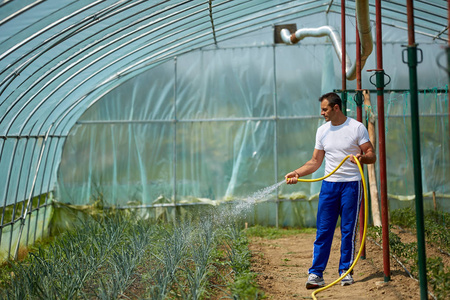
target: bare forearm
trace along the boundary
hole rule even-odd
[[[298,182],[298,178],[301,177],[305,176],[314,172],[319,168],[323,161],[324,155],[325,152],[323,150],[319,150],[315,149],[312,158],[306,163],[304,165],[285,175],[286,182],[289,184],[294,184]]]
[[[372,164],[376,162],[376,155],[374,151],[370,150],[369,149],[366,153],[362,154],[360,154],[356,155],[356,156],[360,162],[360,163],[367,164]]]
[[[362,155],[360,159],[360,162],[366,164],[372,164],[376,162],[376,155],[373,153],[368,153],[363,155]]]
[[[370,143],[372,142],[368,142],[360,146],[363,154],[357,154],[356,156],[361,163],[368,164],[372,164],[376,162],[376,154],[372,144]]]

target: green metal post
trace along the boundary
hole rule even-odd
[[[421,299],[428,299],[427,294],[426,260],[425,245],[424,223],[423,214],[424,216],[421,165],[419,120],[418,101],[417,72],[417,45],[409,45],[407,49],[408,53],[408,60],[410,83],[411,111],[412,137],[414,171],[415,193],[416,220],[418,249],[419,277],[420,291]]]
[[[446,48],[447,60],[447,71],[449,79],[450,82],[450,45]]]
[[[380,71],[376,71],[376,82],[377,92],[377,96],[380,95],[384,95],[384,91],[381,89],[377,89],[380,88],[384,88],[385,83],[384,80],[384,70],[378,70]]]

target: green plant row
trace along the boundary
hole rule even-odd
[[[97,215],[80,222],[76,229],[62,234],[47,245],[30,252],[28,257],[22,262],[9,262],[7,266],[2,267],[0,287],[0,299],[120,299],[124,298],[143,299],[209,299],[214,298],[247,299],[258,299],[263,297],[256,284],[256,276],[250,270],[250,254],[247,240],[238,221],[224,218],[217,219],[217,214],[210,214],[196,220],[191,220],[176,224],[162,224],[144,220],[116,212],[105,215]]]
[[[450,214],[445,212],[430,210],[425,212],[424,217],[425,238],[427,242],[432,244],[449,253],[450,253],[450,237],[448,233],[450,229]],[[416,230],[416,217],[415,213],[411,207],[398,209],[391,212],[391,223],[414,230]]]
[[[436,298],[439,299],[448,299],[450,296],[450,268],[443,265],[442,257],[427,257],[427,280],[431,287]],[[407,265],[412,276],[418,279],[418,265],[417,242],[403,243],[398,235],[390,230],[389,235],[389,242],[390,252]],[[443,249],[448,249],[448,229],[440,233],[438,231],[448,227],[447,222],[449,219],[447,213],[429,212],[425,216],[425,223],[427,228],[425,233],[427,241]],[[415,220],[415,216],[410,209],[395,210],[391,214],[391,223],[414,230],[416,225]],[[380,244],[382,243],[382,227],[368,227],[368,236]]]
[[[230,287],[232,299],[239,299],[252,300],[265,298],[264,293],[259,288],[256,280],[257,274],[251,271],[251,253],[248,247],[248,238],[240,225],[239,227],[237,222],[228,226],[225,234],[227,247],[225,247],[227,259],[229,262],[234,276]]]

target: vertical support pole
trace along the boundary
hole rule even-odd
[[[45,175],[48,171],[47,164],[48,166],[48,160],[50,153],[52,141],[53,139],[51,138],[48,146],[46,149],[47,152],[45,157],[44,168],[42,172],[42,179],[40,188],[38,194],[39,194],[37,206],[36,211],[36,215],[34,228],[33,241],[33,245],[36,241],[37,231],[39,222],[38,222],[42,207],[41,202],[43,194],[44,188]],[[43,197],[46,198],[49,192],[47,191],[45,196]],[[45,220],[42,221],[42,222],[43,226]]]
[[[177,210],[176,204],[177,204],[176,200],[177,196],[176,189],[177,175],[176,177],[177,171],[176,173],[177,161],[177,149],[176,145],[177,141],[177,109],[176,111],[177,105],[176,106],[177,98],[177,57],[175,57],[174,60],[174,101],[173,105],[174,111],[174,118],[173,125],[174,129],[173,144],[173,149],[172,147],[173,155],[173,196],[174,212],[175,210],[174,217],[174,223],[175,225],[176,213],[176,208]]]
[[[278,181],[278,124],[277,101],[277,88],[276,65],[276,49],[274,44],[273,47],[273,76],[274,92],[273,96],[274,114],[275,118],[274,119],[274,157],[275,177],[275,183],[279,182]],[[275,220],[277,229],[279,226],[279,209],[280,203],[278,193],[279,188],[277,186],[276,193],[276,220]]]
[[[362,104],[363,102],[361,78],[361,46],[359,33],[357,28],[358,28],[357,20],[355,17],[356,31],[356,81],[357,85],[355,102],[357,106],[357,121],[362,122]],[[363,194],[362,198],[359,216],[359,221],[360,227],[359,231],[360,235],[360,241],[364,240],[363,239],[364,228],[365,218],[365,200]],[[366,259],[366,249],[365,244],[361,250],[361,259]],[[365,168],[362,164],[362,168]]]
[[[422,181],[421,168],[420,145],[419,113],[418,108],[417,66],[417,46],[415,42],[414,29],[413,0],[408,0],[407,3],[408,40],[408,48],[407,46],[410,84],[411,110],[412,139],[413,151],[413,159],[415,190],[416,222],[417,230],[418,253],[419,269],[419,275],[420,295],[421,299],[427,299],[427,288],[426,265],[425,242],[423,211],[423,200]]]
[[[347,101],[346,80],[346,33],[345,12],[345,0],[342,0],[341,3],[341,40],[342,46],[341,44],[342,52],[341,66],[342,74],[342,90],[341,94],[342,104],[342,110],[345,116],[346,114],[347,116]]]
[[[450,28],[450,1],[447,1],[448,7],[448,13],[447,18],[448,25],[447,29],[448,33],[448,44],[446,49],[447,59],[447,70],[449,81],[449,87],[450,85]],[[449,146],[448,151],[450,155],[450,152],[450,106],[450,100],[447,92],[448,111],[448,117],[449,133],[449,137],[448,142],[449,140]]]
[[[385,137],[385,124],[384,101],[384,75],[382,55],[382,45],[381,0],[376,0],[376,38],[377,68],[376,77],[377,99],[378,121],[378,130],[379,136],[378,140],[379,154],[380,186],[381,211],[382,223],[382,237],[383,255],[384,277],[384,281],[386,282],[390,281],[390,265],[389,242],[389,229],[388,210],[387,187],[386,162]]]
[[[54,172],[52,171],[51,171],[50,176],[46,190],[49,191],[51,190],[50,186],[53,181],[53,176]],[[48,203],[49,199],[47,198],[46,198],[43,221],[45,225],[45,222],[47,213],[47,209],[49,205]],[[53,157],[52,164],[50,170],[55,170],[54,169],[54,167],[56,159],[56,155],[55,155],[57,150],[55,150],[55,151],[52,156]],[[58,135],[55,149],[57,149],[58,149],[59,145],[60,141],[61,143],[61,139]],[[51,227],[49,227],[48,232],[48,238],[51,234]],[[42,237],[44,237],[44,228],[43,226]],[[50,193],[47,193],[47,197],[49,194]]]
[[[9,167],[7,172],[8,176],[7,177],[6,190],[4,193],[4,199],[3,210],[0,225],[0,246],[2,240],[4,224],[7,223],[5,219],[5,215],[7,204],[7,197],[10,185],[12,175],[11,177],[10,175],[13,167],[13,163],[11,163]],[[14,223],[15,216],[15,212],[17,205],[17,196],[15,200],[14,199],[13,214],[11,220],[10,238],[8,248],[8,258],[11,258],[12,241],[15,222]],[[15,157],[18,146],[19,141],[17,138],[12,155],[12,157]],[[23,213],[25,205],[25,200],[22,205],[22,209],[21,216],[23,216]],[[5,147],[5,145],[4,145],[1,152],[0,151],[0,156],[1,156]],[[6,139],[5,137],[4,143],[6,143]],[[25,151],[24,154],[25,156]]]

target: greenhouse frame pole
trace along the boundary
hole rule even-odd
[[[378,132],[379,136],[378,139],[379,155],[380,189],[382,228],[383,263],[384,269],[384,282],[390,281],[390,262],[389,239],[389,228],[388,209],[387,186],[386,163],[385,134],[385,124],[384,101],[384,76],[382,52],[382,31],[381,0],[376,0],[376,57],[377,61],[376,78],[377,99],[378,121]]]
[[[356,32],[356,80],[357,86],[356,91],[355,100],[357,107],[357,121],[362,122],[362,102],[363,104],[361,77],[361,43],[358,28],[357,18],[355,16]],[[365,200],[363,194],[361,201],[359,216],[360,228],[360,241],[364,240],[363,239],[365,212]],[[361,259],[366,259],[366,248],[364,244],[361,250]],[[361,168],[364,168],[363,164]]]
[[[420,295],[421,299],[427,299],[427,285],[426,262],[424,226],[423,213],[423,197],[422,184],[421,165],[420,142],[419,116],[418,101],[417,72],[417,66],[418,62],[417,57],[417,45],[415,42],[414,25],[413,2],[412,0],[407,0],[407,7],[408,39],[408,45],[407,49],[410,83],[411,113],[412,142],[413,150],[413,158],[415,195],[416,217],[418,252],[419,275]]]
[[[345,116],[346,114],[347,116],[347,101],[346,80],[346,37],[345,6],[345,0],[341,1],[341,40],[342,56],[341,60],[342,80],[342,90],[341,94],[342,104],[342,110]]]
[[[173,85],[174,93],[173,107],[174,121],[173,125],[174,131],[172,152],[173,158],[173,195],[174,215],[174,219],[173,221],[175,225],[175,223],[177,207],[176,208],[177,203],[176,198],[177,200],[177,144],[176,146],[177,140],[177,85],[177,57],[174,57],[174,87]]]
[[[448,43],[446,51],[447,53],[447,70],[449,81],[449,85],[450,83],[450,29],[447,29],[448,33]],[[448,98],[448,94],[447,92],[448,111],[448,117],[449,141],[449,149],[450,150],[450,99]],[[450,28],[450,1],[447,1],[448,7],[448,15],[447,17],[448,27],[446,28]],[[449,152],[450,154],[450,151],[447,151]]]
[[[273,85],[274,83],[273,92],[273,100],[275,120],[274,123],[274,150],[275,156],[274,154],[275,179],[275,183],[279,182],[278,181],[278,119],[277,100],[278,96],[277,91],[276,63],[276,48],[274,43],[272,48],[273,68]],[[276,214],[275,218],[276,228],[279,228],[279,208],[280,204],[279,193],[279,187],[277,187],[276,192]]]

